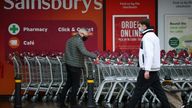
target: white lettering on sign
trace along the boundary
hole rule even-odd
[[[138,24],[138,21],[122,21],[121,24],[121,28],[137,28]]]
[[[121,30],[120,33],[121,33],[121,37],[140,37],[140,34],[138,30]]]
[[[34,46],[35,44],[34,40],[29,40],[31,41],[23,41],[23,45],[28,46]]]
[[[48,28],[33,28],[27,27],[23,27],[23,32],[48,32]]]
[[[127,37],[139,37],[140,35],[139,31],[138,30],[138,21],[121,21],[121,32],[120,30],[121,37],[124,37],[122,38]]]
[[[70,28],[68,27],[59,27],[58,30],[60,32],[70,32]]]
[[[90,32],[94,32],[94,28],[92,27],[90,28],[84,28]],[[78,27],[77,26],[76,31],[80,31],[78,30],[82,27]]]
[[[57,10],[61,9],[61,8],[65,10],[78,10],[78,8],[82,8],[81,12],[83,13],[87,13],[90,8],[92,3],[94,4],[94,9],[97,10],[101,10],[102,8],[102,0],[4,0],[5,4],[4,5],[4,9],[10,10],[14,9],[21,10],[30,9],[34,10],[35,9],[42,10],[46,10],[50,9]],[[83,3],[83,7],[79,6],[79,5]]]

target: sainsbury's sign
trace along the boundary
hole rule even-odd
[[[89,12],[87,11],[91,8],[91,4],[93,4],[94,11],[95,10],[101,10],[103,5],[102,4],[102,0],[4,0],[4,9],[9,10],[17,9],[18,10],[26,10],[24,9],[31,10],[51,10],[49,9],[56,10],[62,9],[65,10],[79,10],[80,5],[81,5],[82,3],[83,7],[81,11],[83,14]]]

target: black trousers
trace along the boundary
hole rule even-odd
[[[61,95],[58,97],[60,97],[59,101],[61,105],[64,105],[64,101],[67,93],[70,88],[71,88],[71,93],[69,95],[69,101],[71,105],[75,105],[77,104],[76,95],[78,91],[80,84],[80,79],[82,71],[82,68],[71,66],[66,64],[67,76],[67,80],[65,85],[61,92]]]
[[[152,72],[150,72],[150,79],[146,79],[144,78],[144,74],[145,70],[140,70],[139,75],[137,78],[137,81],[136,86],[134,90],[134,92],[130,101],[127,106],[124,107],[129,108],[135,108],[138,102],[142,97],[142,96],[149,87],[153,88],[154,91],[157,96],[157,97],[161,102],[162,108],[170,108],[170,106],[168,100],[160,83],[160,80],[158,75],[158,71]]]

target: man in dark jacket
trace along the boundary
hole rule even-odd
[[[61,93],[60,98],[60,108],[64,108],[65,105],[64,102],[68,89],[71,88],[71,92],[69,96],[71,107],[72,108],[76,108],[78,107],[76,97],[76,95],[78,91],[80,84],[80,79],[82,71],[82,69],[84,66],[84,57],[86,56],[94,59],[96,56],[95,54],[88,51],[87,50],[84,45],[84,42],[82,42],[88,39],[89,34],[87,30],[83,28],[81,28],[76,35],[71,37],[66,43],[65,53],[64,56],[66,64],[67,76],[67,81]]]

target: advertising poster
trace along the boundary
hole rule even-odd
[[[182,45],[182,42],[180,42],[184,40],[174,42],[174,40],[179,40],[177,39],[182,37],[180,36],[189,37],[186,35],[190,35],[192,33],[188,33],[192,30],[188,31],[190,29],[191,25],[191,18],[190,18],[192,14],[192,0],[158,0],[158,35],[160,39],[160,41],[161,49],[165,49],[167,53],[170,49],[177,49],[180,47],[182,48],[186,45]],[[169,39],[171,39],[169,38],[173,37],[170,41],[172,41],[170,44],[174,44],[175,42],[175,45],[169,45]],[[180,44],[177,43],[179,42]],[[174,23],[176,24],[173,24]],[[185,23],[187,24],[184,24]]]
[[[141,35],[140,37],[137,27],[137,22],[143,18],[149,18],[151,24],[155,29],[156,32],[156,6],[157,0],[149,0],[146,4],[146,0],[106,0],[106,50],[114,51],[117,50],[137,50],[138,53]]]
[[[124,51],[129,50],[137,50],[139,48],[140,44],[140,42],[142,38],[138,29],[138,22],[143,19],[145,18],[149,18],[149,16],[147,15],[113,15],[113,51],[118,50]]]
[[[165,50],[170,50],[175,49],[179,50],[182,49],[186,49],[190,52],[192,52],[192,15],[165,15],[165,40],[166,44],[165,44],[167,49]]]

